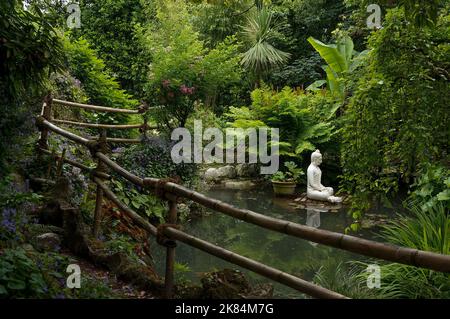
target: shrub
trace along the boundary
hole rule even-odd
[[[155,117],[162,129],[169,130],[185,126],[187,119],[194,109],[195,102],[200,101],[209,106],[214,106],[216,102],[221,100],[220,94],[231,91],[230,86],[239,84],[241,77],[241,71],[239,65],[238,45],[235,38],[229,38],[210,50],[206,49],[203,42],[199,40],[199,35],[194,30],[184,1],[159,2],[157,12],[157,22],[147,30],[143,32],[143,37],[152,55],[153,61],[150,65],[150,74],[147,86],[147,99],[150,105],[161,105],[162,107],[154,111]]]
[[[104,61],[98,58],[96,53],[85,39],[81,38],[72,42],[65,38],[64,41],[64,48],[68,62],[67,66],[71,75],[80,82],[81,87],[88,97],[88,102],[92,104],[111,107],[130,109],[135,109],[139,102],[135,100],[121,88],[115,77],[111,76],[105,66]],[[96,123],[119,124],[127,123],[130,120],[128,115],[117,113],[97,113],[82,111],[84,116],[90,122]],[[129,131],[118,132],[116,130],[113,136],[124,136]]]
[[[118,159],[119,166],[120,165],[134,174],[142,177],[163,178],[172,178],[188,187],[193,187],[196,183],[196,164],[175,164],[172,160],[170,153],[171,147],[173,144],[161,138],[153,138],[125,150]],[[117,180],[113,182],[115,190],[119,196],[121,200],[138,212],[152,218],[157,222],[163,222],[167,211],[166,203],[153,195],[144,190],[129,183],[125,184]]]
[[[35,262],[26,255],[24,249],[6,249],[0,255],[0,297],[7,298],[40,297],[44,297],[48,288],[43,276]]]
[[[353,84],[353,95],[345,109],[343,130],[342,159],[344,174],[343,184],[346,191],[354,195],[354,207],[361,211],[368,208],[367,204],[374,195],[381,199],[396,194],[403,186],[412,184],[421,167],[426,163],[448,162],[449,118],[448,114],[449,95],[441,93],[448,91],[448,58],[449,49],[447,32],[449,25],[449,16],[441,15],[435,28],[418,29],[411,25],[405,16],[403,9],[391,9],[386,16],[383,29],[373,33],[369,39],[369,46],[372,50],[365,65],[352,80]]]
[[[410,198],[415,201],[422,203],[421,210],[429,210],[441,203],[448,209],[450,209],[450,169],[444,166],[437,164],[433,165],[429,164],[425,164],[421,170],[420,175],[416,178],[415,183],[411,186],[413,190],[411,193]]]
[[[323,92],[312,93],[306,94],[302,91],[296,91],[287,87],[278,92],[266,87],[254,90],[251,95],[252,99],[252,103],[250,107],[237,108],[231,107],[229,112],[226,115],[232,120],[228,123],[233,127],[239,128],[260,127],[266,126],[280,129],[280,154],[288,158],[296,158],[304,154],[304,152],[313,150],[327,142],[329,142],[335,133],[335,127],[332,120],[338,107],[334,100]]]

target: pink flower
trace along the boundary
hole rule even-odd
[[[166,88],[170,85],[171,81],[170,83],[170,80],[166,79],[167,80],[163,80],[162,83],[163,87]]]
[[[193,87],[187,87],[187,86],[183,84],[180,88],[181,93],[187,95],[192,95],[194,92],[195,88]]]

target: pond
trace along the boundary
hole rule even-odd
[[[323,266],[336,266],[341,262],[352,260],[365,260],[363,257],[337,249],[318,244],[272,231],[238,220],[217,212],[213,212],[209,215],[195,220],[183,226],[183,231],[237,253],[294,275],[311,282],[316,271]],[[226,202],[238,207],[252,210],[265,215],[305,225],[342,233],[353,221],[344,208],[336,212],[296,209],[288,204],[289,200],[274,197],[272,190],[268,186],[251,190],[212,189],[204,194]],[[292,289],[273,282],[268,279],[186,245],[180,243],[176,251],[176,262],[187,266],[184,272],[178,271],[175,275],[176,279],[181,276],[193,282],[199,282],[200,273],[228,268],[242,270],[251,283],[264,283],[271,282],[274,286],[274,297],[283,298],[304,298],[302,294]],[[157,269],[160,274],[164,274],[164,258],[165,250],[154,246],[153,250]],[[351,235],[370,239],[376,235],[371,231],[363,230]]]

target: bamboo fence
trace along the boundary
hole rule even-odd
[[[140,114],[142,110],[117,109],[58,100],[47,97],[43,104],[42,111],[36,122],[41,131],[39,143],[39,151],[52,156],[62,164],[67,163],[90,173],[92,180],[97,186],[95,214],[93,232],[96,237],[100,231],[101,205],[104,196],[110,200],[138,225],[157,239],[158,243],[166,247],[165,295],[168,299],[173,297],[175,252],[176,240],[264,276],[315,298],[332,298],[341,299],[347,297],[261,263],[222,248],[177,229],[177,198],[188,199],[213,210],[266,229],[366,256],[413,266],[425,268],[441,272],[450,273],[450,256],[414,249],[386,244],[307,226],[266,216],[252,211],[235,207],[169,181],[152,178],[140,178],[117,164],[106,155],[108,142],[126,142],[125,139],[107,138],[105,129],[127,129],[138,128],[138,125],[123,125],[118,127],[114,125],[82,123],[51,119],[52,102],[72,107],[77,107],[95,111]],[[106,183],[110,176],[106,170],[111,170],[135,185],[154,191],[154,192],[169,202],[168,223],[155,227],[121,201],[110,189]],[[92,168],[48,151],[47,138],[49,130],[89,149],[93,159],[97,161],[97,168]],[[51,122],[63,124],[70,124],[87,127],[103,129],[102,135],[98,138],[86,139],[57,126]],[[136,143],[141,141],[136,139]]]

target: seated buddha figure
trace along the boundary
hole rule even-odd
[[[333,203],[338,203],[342,202],[342,198],[334,196],[334,190],[330,187],[326,187],[321,184],[321,179],[322,173],[319,167],[322,162],[322,155],[319,150],[317,150],[311,154],[311,163],[307,170],[307,197],[310,199],[322,201],[327,201]]]

